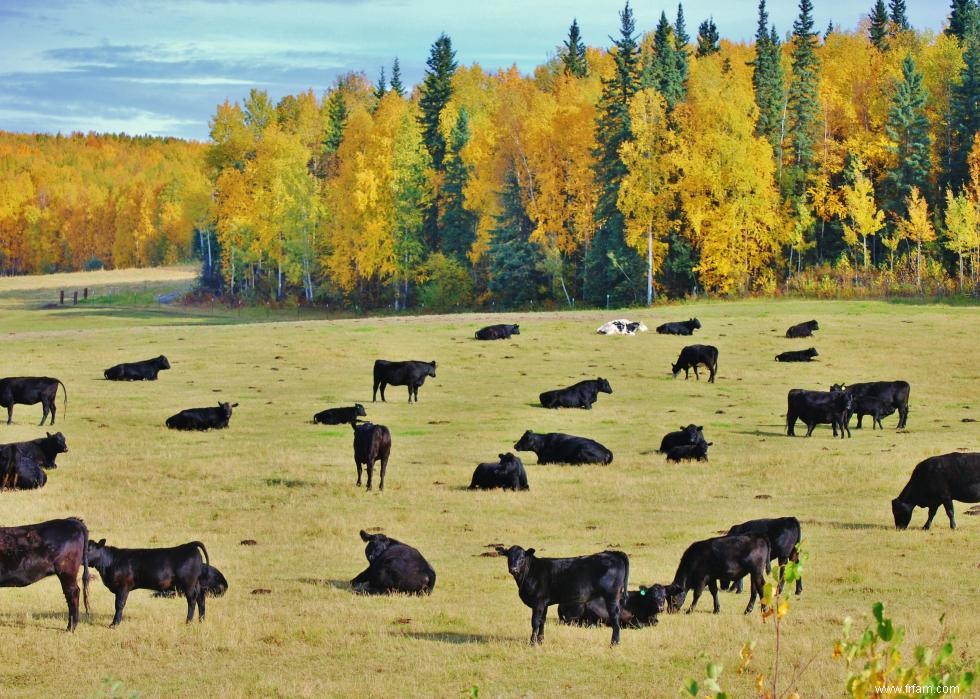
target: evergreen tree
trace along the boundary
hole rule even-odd
[[[513,170],[509,170],[505,178],[504,188],[500,197],[502,209],[500,213],[488,247],[489,289],[495,299],[501,306],[509,308],[523,308],[541,299],[541,290],[548,287],[548,278],[544,270],[545,259],[540,247],[529,240],[534,227],[522,204],[519,184]]]
[[[396,56],[393,62],[390,83],[390,89],[400,97],[404,97],[405,91],[401,78],[401,72],[399,60]]]
[[[952,113],[953,143],[949,182],[955,191],[969,179],[967,160],[974,141],[980,128],[980,9],[973,8],[968,17],[963,39],[964,51],[963,56],[964,66],[960,74],[960,82],[953,89],[951,109]]]
[[[883,51],[887,48],[888,26],[889,19],[884,0],[877,0],[869,15],[870,24],[869,27],[869,38],[872,44],[878,49]]]
[[[463,160],[461,152],[470,139],[469,120],[466,110],[461,109],[455,125],[451,132],[447,155],[444,162],[445,170],[445,179],[440,195],[440,206],[439,227],[441,238],[441,251],[446,255],[464,263],[476,236],[477,215],[465,208],[465,188],[469,180],[471,168]]]
[[[569,30],[568,38],[564,43],[565,49],[561,57],[565,72],[576,77],[585,77],[587,74],[586,47],[582,41],[580,31],[577,21],[574,18]]]
[[[834,31],[834,25],[832,19],[828,24],[824,34],[824,42]]]
[[[422,112],[419,119],[424,141],[436,170],[442,170],[446,149],[446,145],[439,128],[441,112],[452,96],[452,78],[457,66],[450,38],[442,33],[431,47],[430,56],[427,60],[427,68],[420,93],[419,105]]]
[[[664,97],[670,111],[684,96],[684,87],[679,69],[680,61],[677,56],[676,41],[673,35],[674,30],[667,20],[666,15],[662,12],[654,37],[654,48],[652,56],[645,57],[642,87],[652,87],[658,90]],[[684,62],[686,67],[686,57]]]
[[[976,0],[952,0],[951,13],[949,19],[949,25],[945,31],[946,35],[953,36],[962,41],[965,34],[971,12],[977,8]]]
[[[388,89],[386,79],[384,66],[381,66],[380,74],[373,93],[374,97],[379,100],[384,97]]]
[[[700,24],[698,32],[696,56],[700,58],[720,51],[719,41],[720,37],[717,28],[711,17],[710,17]]]
[[[799,170],[800,179],[797,187],[802,187],[802,178],[813,165],[812,149],[815,138],[814,134],[819,107],[817,92],[819,80],[819,60],[816,54],[817,40],[813,31],[812,0],[800,0],[799,7],[800,13],[793,26],[792,69],[792,77],[787,102],[787,134],[792,151],[793,163]]]
[[[907,31],[911,29],[907,16],[906,5],[905,0],[889,0],[889,19],[893,27],[893,31]]]
[[[327,100],[327,122],[323,144],[325,153],[330,154],[335,153],[341,144],[348,117],[348,112],[343,92],[338,86],[331,93]]]
[[[759,109],[756,127],[757,135],[763,136],[771,143],[776,154],[780,154],[782,124],[785,96],[779,39],[774,26],[769,30],[765,0],[760,0],[758,22],[755,45],[755,58],[753,62],[753,85],[756,103]]]
[[[886,134],[894,143],[891,149],[896,159],[895,168],[887,175],[888,209],[894,213],[904,212],[905,202],[912,190],[925,191],[930,170],[930,144],[929,123],[925,110],[927,94],[923,85],[923,76],[918,71],[911,56],[907,55],[902,64],[902,78],[892,99],[885,126]]]
[[[608,296],[609,302],[620,305],[636,302],[642,289],[643,264],[638,255],[626,245],[624,238],[625,225],[618,204],[619,188],[627,172],[620,155],[620,146],[632,136],[629,113],[630,101],[639,88],[640,66],[640,50],[636,39],[633,13],[628,2],[620,13],[620,38],[614,42],[614,70],[611,76],[603,81],[603,89],[598,108],[596,135],[596,180],[600,189],[595,214],[597,230],[586,255],[584,293],[586,301],[594,305],[605,305]]]
[[[690,37],[686,31],[686,25],[682,6],[679,2],[674,27],[674,47],[680,87],[680,100],[686,99],[686,88],[689,71],[688,63],[689,59],[688,46],[690,42]]]

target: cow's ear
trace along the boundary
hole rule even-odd
[[[46,432],[46,436],[50,438],[51,437],[52,437],[51,433],[50,432]]]
[[[371,536],[364,530],[362,528],[359,533],[362,540],[366,542],[370,540]]]
[[[695,428],[699,431],[703,431],[703,426],[698,426]]]
[[[528,557],[533,556],[535,552],[535,548],[530,548],[525,551],[525,552]]]
[[[107,539],[103,538],[96,542],[97,546],[102,547],[104,547],[106,543],[106,540]]]
[[[436,368],[436,362],[434,359],[431,363],[432,367],[435,368]]]
[[[236,403],[231,404],[230,408],[231,407],[238,407],[239,405],[240,404],[236,402]]]

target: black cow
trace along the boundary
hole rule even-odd
[[[842,439],[851,436],[846,422],[853,403],[851,396],[843,392],[825,392],[800,389],[792,389],[788,392],[787,431],[788,436],[795,436],[795,424],[798,418],[807,425],[807,432],[805,436],[809,437],[817,424],[831,424],[835,438],[839,427]]]
[[[226,402],[219,402],[218,407],[210,407],[186,409],[168,418],[165,423],[168,428],[180,430],[199,430],[220,429],[227,428],[232,414],[232,408],[237,407],[238,403],[230,404]]]
[[[385,389],[387,385],[404,385],[408,387],[409,402],[411,403],[414,395],[415,402],[418,402],[418,389],[424,383],[426,376],[436,377],[436,362],[410,361],[389,361],[380,359],[375,361],[374,366],[373,396],[372,401],[376,401],[379,387],[382,401],[385,402]]]
[[[780,567],[780,588],[784,578],[785,566],[789,560],[799,564],[799,552],[798,547],[801,540],[801,528],[799,520],[794,517],[783,517],[752,520],[733,526],[727,531],[727,536],[742,535],[756,535],[765,537],[768,541],[770,546],[770,554],[773,559],[777,559]],[[743,588],[742,578],[735,580],[733,586],[736,593],[741,593]],[[803,589],[802,577],[796,580],[795,594],[800,595]]]
[[[202,568],[201,574],[198,580],[199,586],[203,595],[214,597],[219,597],[224,595],[228,589],[228,582],[220,570],[213,566],[205,564]],[[172,598],[178,595],[175,589],[154,592],[152,596],[162,598]]]
[[[541,644],[544,638],[544,627],[548,606],[558,604],[567,617],[581,617],[589,601],[596,598],[603,599],[613,629],[611,643],[618,644],[620,639],[621,607],[625,603],[629,570],[629,558],[624,552],[608,551],[590,555],[567,558],[538,558],[534,556],[535,550],[512,546],[507,549],[499,545],[496,549],[500,555],[507,557],[508,569],[517,584],[520,598],[532,611],[530,644]]]
[[[0,407],[6,407],[8,415],[7,425],[11,424],[12,418],[13,405],[18,404],[33,405],[41,402],[43,411],[42,419],[39,424],[43,426],[50,412],[50,424],[54,425],[56,410],[55,400],[58,386],[62,387],[64,394],[64,405],[67,406],[67,390],[63,383],[56,378],[44,377],[9,377],[0,379]]]
[[[16,527],[0,527],[0,587],[25,587],[54,574],[59,579],[68,608],[68,631],[74,631],[79,619],[79,586],[77,580],[79,568],[83,567],[82,586],[85,611],[89,613],[88,585],[89,579],[87,547],[89,534],[86,525],[78,518],[69,518]]]
[[[155,358],[132,363],[121,363],[109,368],[104,371],[104,379],[118,381],[156,381],[160,370],[170,370],[170,364],[165,356],[161,355]]]
[[[666,334],[690,336],[696,329],[700,329],[702,326],[697,318],[692,318],[687,321],[679,322],[671,322],[662,324],[655,329],[658,334]]]
[[[391,447],[391,434],[386,426],[366,422],[361,424],[351,423],[354,431],[354,455],[357,471],[357,486],[361,486],[362,474],[362,465],[366,465],[367,473],[367,490],[371,490],[374,465],[377,460],[381,461],[379,491],[384,489],[384,480]]]
[[[5,444],[0,445],[0,488],[30,489],[43,487],[47,479],[44,469],[57,469],[55,461],[57,454],[67,452],[68,448],[64,436],[59,432],[53,435],[48,432],[46,437],[24,442]]]
[[[672,583],[667,587],[668,607],[669,611],[678,611],[683,605],[688,590],[693,590],[692,602],[687,614],[693,611],[706,585],[713,598],[715,615],[720,612],[717,581],[733,581],[749,575],[751,579],[751,596],[744,613],[749,614],[754,607],[756,597],[763,597],[764,574],[771,571],[771,559],[769,542],[765,537],[754,535],[736,535],[715,537],[693,543],[684,552]]]
[[[910,391],[910,384],[905,381],[896,381],[882,381],[850,384],[845,386],[835,384],[831,387],[831,391],[842,390],[854,398],[853,410],[848,414],[848,421],[852,413],[857,413],[857,429],[862,428],[862,415],[871,415],[878,413],[879,417],[887,416],[896,410],[900,413],[897,429],[905,429],[909,410],[908,406]]]
[[[685,373],[685,379],[689,379],[689,369],[693,369],[696,377],[699,381],[698,365],[704,364],[710,371],[709,382],[714,382],[717,371],[718,359],[718,350],[715,346],[695,344],[687,346],[682,349],[677,361],[671,368],[674,379],[678,376],[682,369]]]
[[[820,329],[816,320],[811,320],[795,325],[788,328],[785,336],[788,338],[800,338],[812,336],[813,331]]]
[[[533,451],[537,454],[539,464],[558,463],[578,464],[587,463],[595,463],[608,464],[612,462],[613,456],[612,452],[601,444],[591,439],[560,433],[537,433],[527,430],[513,447],[519,451]]]
[[[522,462],[516,455],[509,453],[499,454],[499,461],[495,463],[482,463],[477,466],[472,477],[469,489],[492,489],[499,488],[517,490],[529,490],[526,471]]]
[[[329,408],[317,413],[313,417],[313,423],[317,423],[330,425],[345,424],[353,424],[357,422],[357,418],[366,416],[366,412],[362,404],[357,403],[352,407],[347,407]]]
[[[204,565],[209,565],[209,555],[203,543],[194,541],[172,547],[130,549],[107,546],[104,538],[97,542],[89,541],[88,547],[89,562],[99,573],[104,585],[115,595],[115,614],[110,627],[115,627],[122,621],[124,608],[130,591],[134,589],[147,589],[164,592],[172,590],[186,598],[188,608],[186,622],[190,623],[193,619],[195,603],[197,607],[199,622],[205,619],[205,595],[200,583]],[[205,554],[203,563],[199,552]]]
[[[678,445],[669,449],[666,454],[666,461],[679,462],[683,460],[688,460],[707,461],[707,449],[714,443],[703,441],[697,444]]]
[[[705,442],[703,434],[703,426],[697,426],[690,424],[686,427],[681,426],[680,430],[668,433],[663,437],[658,452],[667,454],[673,447],[687,445],[695,445]]]
[[[417,549],[387,536],[383,534],[369,534],[361,529],[360,536],[367,544],[365,551],[369,564],[367,568],[349,582],[355,592],[371,594],[389,594],[395,592],[414,594],[431,594],[436,582],[436,572]]]
[[[781,362],[809,362],[819,355],[816,349],[812,347],[804,350],[789,351],[783,352],[775,356],[775,360]]]
[[[657,615],[665,611],[666,605],[666,589],[663,585],[655,584],[649,587],[640,586],[639,590],[626,592],[625,604],[621,604],[620,617],[620,627],[639,628],[645,626],[658,624]],[[581,626],[612,625],[604,598],[598,597],[590,600],[578,616],[574,615],[575,612],[566,605],[560,604],[558,610],[559,619],[562,623]]]
[[[963,453],[955,452],[928,458],[916,465],[908,482],[898,497],[892,500],[892,509],[896,528],[905,529],[909,525],[915,507],[928,507],[928,517],[923,529],[929,529],[939,506],[943,506],[950,522],[950,529],[956,529],[953,501],[972,503],[980,502],[980,453]]]
[[[599,392],[612,394],[612,390],[608,380],[601,377],[593,380],[584,380],[566,388],[546,391],[539,395],[540,404],[546,408],[580,408],[591,409],[592,405],[596,401]]]
[[[476,340],[489,340],[508,339],[513,335],[520,335],[519,324],[497,324],[484,327],[476,331],[475,336]]]

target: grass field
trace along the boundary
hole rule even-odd
[[[102,696],[107,677],[144,697],[464,696],[477,686],[481,696],[676,696],[685,678],[702,678],[709,659],[726,665],[721,681],[737,697],[751,694],[755,674],[734,674],[741,644],[756,639],[756,669],[769,672],[772,627],[742,613],[746,598],[723,592],[719,616],[705,597],[694,615],[664,615],[658,627],[624,631],[622,646],[609,648],[609,630],[562,627],[551,608],[543,648],[529,648],[530,615],[493,544],[533,546],[541,556],[582,555],[613,546],[631,555],[630,586],[670,581],[684,547],[752,517],[794,515],[802,520],[806,551],[805,590],[784,622],[782,668],[790,675],[807,665],[798,685],[804,697],[840,697],[846,669],[830,655],[846,615],[861,629],[875,600],[907,631],[907,649],[951,633],[966,659],[980,656],[980,520],[957,503],[959,529],[951,532],[941,511],[931,532],[893,530],[889,505],[918,461],[930,455],[979,447],[980,417],[980,309],[864,302],[757,301],[707,303],[622,312],[440,316],[237,324],[231,318],[169,312],[38,308],[38,287],[5,278],[0,281],[0,375],[54,375],[65,382],[69,400],[56,425],[71,446],[41,491],[0,493],[0,523],[10,526],[77,514],[95,537],[123,547],[166,546],[200,538],[231,584],[226,597],[209,601],[206,622],[184,625],[184,601],[154,599],[144,590],[131,594],[122,627],[111,631],[112,597],[93,571],[92,616],[67,635],[65,605],[54,577],[24,589],[0,589],[0,692],[4,696]],[[809,439],[784,437],[785,392],[791,387],[825,388],[831,383],[900,378],[912,383],[908,431],[896,432],[897,415],[885,419],[885,431],[855,430],[851,440],[834,440],[824,425]],[[475,464],[509,450],[527,428],[587,435],[609,446],[616,456],[610,467],[537,466],[533,453],[522,453],[532,489],[524,493],[465,491]],[[365,567],[360,528],[377,528],[420,549],[439,574],[434,594],[427,598],[353,596],[346,582]],[[369,419],[390,426],[394,445],[384,494],[356,489],[350,429],[310,424],[315,411],[356,401],[365,404]],[[623,314],[653,325],[696,315],[704,326],[692,341],[719,346],[720,370],[716,384],[671,378],[669,366],[688,339],[668,336],[604,337],[593,333],[600,322]],[[369,402],[374,358],[438,360],[438,376],[421,387],[419,404],[408,405],[404,387],[390,387],[386,404]],[[708,464],[668,465],[655,451],[663,433],[692,422],[702,425],[712,447]],[[601,375],[614,387],[592,410],[548,411],[537,406],[538,392]],[[162,421],[181,408],[214,404],[219,400],[239,401],[228,430],[200,434],[169,432]],[[164,353],[173,367],[154,383],[106,383],[103,368]],[[40,406],[16,406],[13,426],[0,425],[2,443],[41,437]],[[491,322],[521,322],[522,334],[511,341],[481,343],[472,339],[474,329]],[[813,364],[777,365],[773,354],[813,344],[822,356]],[[822,328],[811,342],[781,338],[788,324],[817,317]],[[919,509],[912,526],[921,527],[926,513]]]

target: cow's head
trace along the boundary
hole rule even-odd
[[[654,625],[658,623],[657,614],[665,611],[667,602],[666,587],[659,584],[655,584],[649,587],[640,586],[639,591],[635,593],[630,593],[631,601],[631,606],[638,621],[643,624],[650,624]]]
[[[518,335],[520,334],[519,328],[519,324],[515,324],[511,326],[510,325],[511,333],[511,334]]]
[[[499,462],[500,466],[505,466],[509,470],[513,468],[523,466],[522,462],[517,456],[510,452],[498,454]]]
[[[598,388],[599,391],[611,394],[613,393],[611,386],[606,378],[597,378]]]
[[[232,415],[232,408],[238,407],[239,403],[230,404],[226,402],[219,402],[218,406],[224,413],[227,418],[230,418]]]
[[[163,370],[167,370],[172,369],[167,359],[164,355],[160,355],[156,361],[158,369]]]
[[[684,432],[685,436],[687,439],[687,443],[696,445],[704,443],[705,439],[703,435],[703,426],[697,426],[693,424],[690,424],[685,427],[681,427],[681,431]]]
[[[818,352],[815,348],[811,347],[806,350],[806,354],[810,357],[814,357],[818,356]]]
[[[673,377],[677,378],[680,372],[683,368],[683,366],[679,360],[678,362],[671,365],[671,369]]]
[[[366,416],[366,412],[364,406],[356,402],[354,406],[356,416]]]
[[[426,368],[426,374],[432,377],[436,377],[436,361],[434,360],[428,364]]]
[[[841,383],[842,384],[834,384],[830,386],[830,392],[841,392],[845,391],[845,384]]]
[[[109,564],[109,552],[106,546],[106,541],[104,538],[96,542],[92,540],[88,540],[87,555],[89,566],[98,567]]]
[[[383,534],[369,534],[362,529],[359,534],[363,541],[368,542],[365,551],[365,555],[368,561],[372,562],[382,554],[387,549],[392,545],[397,542]]]
[[[806,322],[806,325],[810,327],[813,330],[818,330],[819,328],[818,322],[815,320],[811,320]]]
[[[690,326],[695,329],[699,329],[702,327],[699,320],[697,318],[693,318],[689,320],[689,322]]]
[[[56,453],[66,453],[69,451],[64,436],[60,431],[54,434],[47,432],[46,434],[50,445],[54,447]]]
[[[666,606],[668,613],[677,613],[683,606],[687,592],[686,588],[677,584],[671,584],[664,589]]]
[[[527,573],[530,567],[535,552],[534,548],[526,549],[516,545],[506,549],[502,546],[497,546],[495,549],[499,555],[507,557],[508,571],[520,582]]]
[[[520,451],[533,451],[538,441],[538,435],[528,429],[514,446],[515,450]]]
[[[895,525],[897,529],[906,529],[910,523],[915,505],[907,503],[895,498],[891,504]]]

